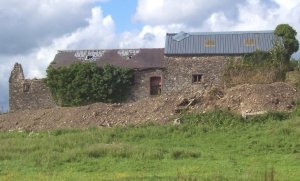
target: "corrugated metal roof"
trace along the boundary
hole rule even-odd
[[[68,66],[73,63],[78,62],[82,62],[86,61],[95,62],[99,66],[106,64],[116,65],[117,66],[138,69],[163,68],[164,68],[164,62],[163,64],[164,56],[164,51],[161,47],[156,49],[122,49],[100,50],[59,50],[54,59],[52,63],[51,63],[53,67],[58,68],[56,67]]]
[[[265,51],[269,51],[273,46],[274,42],[277,40],[281,41],[281,38],[277,37],[274,33],[274,31],[241,31],[237,32],[212,32],[192,33],[188,33],[189,36],[185,35],[180,41],[175,37],[179,34],[173,33],[167,33],[166,38],[164,54],[169,55],[211,55],[215,54],[222,55],[226,55],[243,54],[253,52],[257,50]],[[184,34],[181,31],[180,34]]]

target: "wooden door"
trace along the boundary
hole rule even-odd
[[[161,77],[160,77],[156,76],[158,77],[150,77],[150,95],[160,95],[161,93],[161,89],[162,85],[161,81]]]

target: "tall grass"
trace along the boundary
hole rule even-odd
[[[299,109],[291,113],[271,113],[246,119],[227,111],[219,110],[202,114],[187,114],[183,116],[181,125],[160,125],[152,124],[136,126],[107,128],[93,128],[82,130],[65,129],[46,132],[0,132],[0,180],[254,180],[297,180],[300,176],[300,144],[299,140],[300,130]]]

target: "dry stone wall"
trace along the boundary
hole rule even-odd
[[[222,75],[224,70],[224,66],[226,61],[226,56],[204,56],[198,57],[178,56],[176,57],[165,57],[165,64],[167,68],[164,73],[164,78],[165,80],[163,86],[163,92],[167,94],[184,91],[189,92],[202,90],[212,85],[217,86],[221,86],[222,82]],[[202,76],[200,81],[193,82],[193,76]]]
[[[14,69],[12,70],[9,82],[9,111],[12,112],[20,110],[36,109],[45,108],[50,108],[55,106],[55,104],[52,98],[49,90],[46,86],[42,79],[24,79],[24,76],[22,66],[19,64],[15,64]]]
[[[168,57],[166,56],[163,63],[166,68],[141,70],[135,71],[135,80],[129,101],[132,100],[136,100],[150,96],[150,77],[161,77],[161,94],[170,94],[184,91],[185,92],[189,92],[202,91],[208,87],[213,86],[222,86],[222,76],[227,57],[223,56],[202,56],[194,57],[186,56]],[[42,79],[29,80],[24,78],[22,67],[20,64],[16,64],[12,70],[9,85],[9,101],[10,111],[13,111],[29,109],[50,108],[56,106],[49,91]]]

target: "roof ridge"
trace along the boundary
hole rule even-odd
[[[84,51],[109,51],[124,50],[146,50],[161,49],[165,49],[163,48],[118,48],[120,49],[115,48],[117,49],[73,49],[67,50],[69,49],[61,50],[56,50],[59,52],[69,52]]]
[[[229,31],[213,32],[184,32],[190,35],[207,35],[222,34],[250,34],[265,33],[274,33],[274,30],[263,30],[259,31]],[[167,35],[175,35],[179,33],[177,33],[167,33]]]

